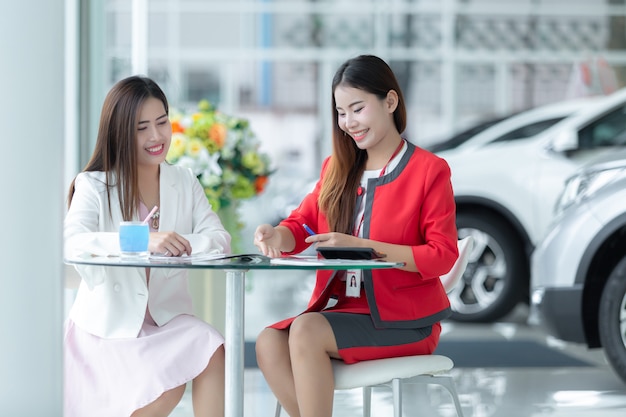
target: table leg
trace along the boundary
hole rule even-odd
[[[244,300],[245,270],[226,270],[226,304],[225,327],[225,417],[243,417],[244,391],[244,349],[245,345],[244,334]]]

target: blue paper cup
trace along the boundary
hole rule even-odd
[[[130,259],[141,258],[147,258],[149,255],[148,247],[149,237],[149,225],[138,221],[120,222],[119,234],[120,252],[122,258]]]

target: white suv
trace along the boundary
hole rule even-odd
[[[540,133],[591,103],[598,101],[598,97],[590,97],[554,103],[538,107],[506,116],[484,121],[454,135],[450,138],[425,147],[430,151],[438,154],[444,151],[463,152],[495,142],[504,142],[532,137]]]
[[[489,322],[499,319],[508,313],[521,301],[528,301],[530,278],[530,255],[552,219],[553,208],[567,178],[586,162],[596,155],[626,146],[626,88],[606,97],[591,99],[589,103],[575,102],[569,116],[536,135],[520,139],[514,134],[501,134],[496,139],[487,137],[490,130],[498,128],[500,124],[495,125],[458,147],[436,153],[448,161],[452,171],[452,179],[457,207],[457,226],[460,237],[473,235],[475,244],[464,278],[450,295],[453,311],[453,319],[460,321]],[[500,123],[511,123],[511,118]]]
[[[562,340],[586,344],[590,348],[603,347],[610,363],[618,375],[626,382],[626,151],[613,154],[581,170],[568,181],[559,203],[554,223],[532,256],[532,299],[530,323],[543,325],[550,334]]]

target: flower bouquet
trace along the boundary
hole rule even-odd
[[[259,151],[260,143],[250,128],[248,120],[227,115],[218,111],[207,100],[199,101],[197,111],[190,114],[170,108],[170,117],[172,128],[172,140],[166,160],[170,163],[190,168],[198,178],[214,211],[220,214],[225,227],[233,234],[238,233],[241,228],[236,211],[241,200],[251,198],[260,194],[264,189],[271,173],[269,156]]]

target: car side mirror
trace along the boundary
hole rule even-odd
[[[574,150],[578,149],[579,145],[578,138],[578,132],[573,129],[566,129],[558,132],[554,138],[552,142],[550,147],[553,151],[558,152],[565,152]]]

